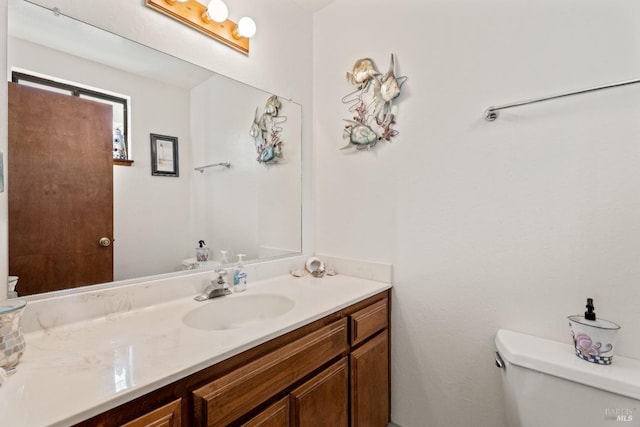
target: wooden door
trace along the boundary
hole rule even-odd
[[[18,289],[20,296],[104,282],[113,281],[113,245],[105,247],[98,244],[102,237],[113,239],[113,208],[112,107],[105,104],[16,84],[9,83],[8,199],[9,205],[9,274],[19,276]]]
[[[312,427],[324,426],[339,427],[348,427],[348,369],[346,356],[291,392],[291,427]]]
[[[381,333],[354,351],[350,354],[351,404],[351,427],[386,427],[390,421],[389,400],[389,344],[388,331],[386,330]]]

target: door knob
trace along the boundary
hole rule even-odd
[[[110,246],[111,242],[111,240],[110,239],[106,237],[102,237],[101,239],[100,237],[99,244],[101,246],[106,247]]]

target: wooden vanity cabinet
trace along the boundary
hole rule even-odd
[[[389,323],[390,307],[390,291],[384,291],[365,300],[246,351],[83,422],[76,426],[177,427],[210,426],[273,427],[386,427],[390,419],[390,377],[389,373],[390,349]]]

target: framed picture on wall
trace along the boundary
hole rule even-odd
[[[150,134],[151,144],[151,160],[152,176],[164,176],[179,177],[178,145],[178,138],[170,136],[155,134]]]

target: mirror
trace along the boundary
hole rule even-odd
[[[129,154],[131,166],[113,164],[113,231],[111,247],[113,251],[113,281],[123,281],[196,268],[211,268],[221,261],[221,250],[228,251],[228,262],[234,262],[238,253],[244,253],[251,260],[288,256],[301,253],[301,105],[281,97],[281,134],[283,157],[275,164],[266,165],[257,161],[255,141],[249,133],[257,108],[261,111],[272,94],[244,84],[23,0],[9,0],[8,73],[14,70],[49,77],[78,85],[130,97],[129,118]],[[177,143],[177,176],[152,176],[151,134],[167,136],[170,143]],[[21,277],[26,273],[12,269],[12,241],[22,241],[22,234],[12,231],[11,159],[9,165],[9,274]],[[33,254],[29,264],[41,270],[40,277],[50,276],[52,260],[63,263],[65,256],[56,258]],[[209,263],[197,263],[196,248],[201,239],[209,248]],[[91,282],[67,283],[57,279],[59,287],[45,291],[95,284]],[[36,293],[20,278],[17,289],[21,296]],[[85,236],[95,247],[103,236]],[[27,195],[14,192],[14,196],[29,198],[40,197],[37,192]],[[229,161],[230,167],[218,166],[202,167]],[[14,142],[10,141],[8,155],[10,160]],[[55,251],[56,243],[48,245],[50,251]],[[77,220],[91,222],[91,217]]]

